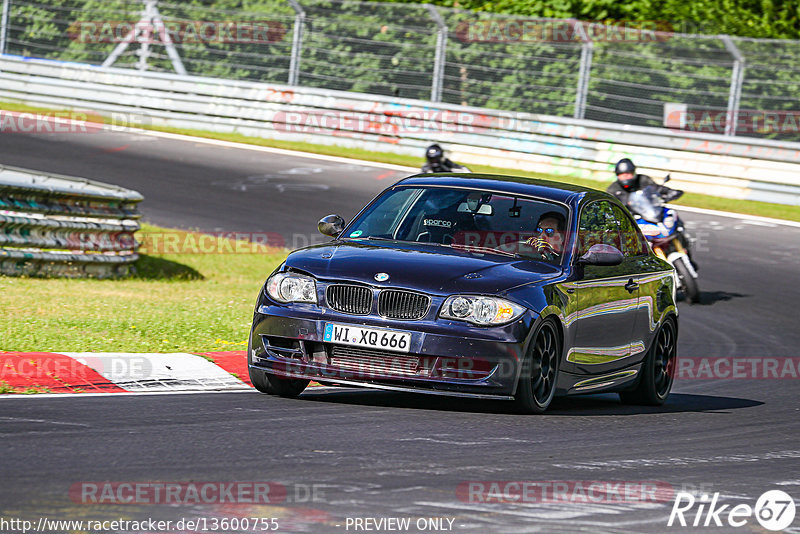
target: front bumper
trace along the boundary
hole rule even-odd
[[[285,377],[302,378],[328,383],[437,394],[502,399],[510,399],[515,392],[520,366],[536,316],[529,311],[515,322],[501,327],[480,327],[448,320],[396,321],[374,316],[353,316],[310,305],[285,306],[261,304],[256,311],[250,338],[248,360],[251,370],[258,370]],[[407,353],[329,343],[324,341],[324,330],[327,323],[382,329],[410,333],[412,339]]]

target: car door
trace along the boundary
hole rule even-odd
[[[599,373],[615,370],[629,365],[636,321],[639,295],[638,284],[639,279],[636,256],[628,254],[619,266],[604,266],[586,265],[572,285],[577,303],[574,345],[569,351],[566,360],[574,373]],[[582,255],[593,245],[600,243],[614,246],[622,251],[623,245],[620,222],[611,202],[602,200],[589,203],[583,209],[579,217],[578,256]]]
[[[674,278],[671,269],[665,269],[666,265],[651,253],[649,245],[628,211],[621,206],[613,205],[615,215],[620,223],[622,252],[638,273],[639,296],[631,343],[632,349],[630,364],[643,359],[646,351],[652,342],[664,311],[671,306],[671,297]]]

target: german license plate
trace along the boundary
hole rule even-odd
[[[327,323],[325,327],[323,340],[327,342],[402,352],[410,352],[411,333],[388,330],[358,327],[350,325],[344,325]]]

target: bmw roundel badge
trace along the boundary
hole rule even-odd
[[[374,277],[375,280],[379,282],[383,282],[388,281],[390,277],[389,274],[381,272],[382,273],[377,273]]]

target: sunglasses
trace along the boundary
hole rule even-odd
[[[540,233],[545,233],[545,235],[550,236],[554,235],[555,231],[557,230],[553,228],[549,228],[543,229],[542,227],[538,227],[537,229],[537,233],[542,234]]]

